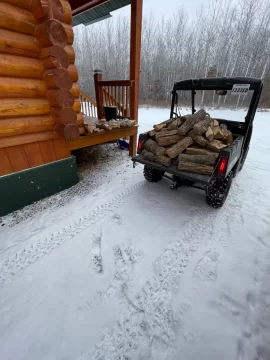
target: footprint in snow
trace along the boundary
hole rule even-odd
[[[100,234],[94,234],[93,238],[93,242],[91,252],[91,263],[93,268],[96,272],[100,274],[103,273],[103,268],[101,252],[102,233],[100,231]]]
[[[141,251],[132,246],[129,246],[122,251],[119,245],[115,246],[113,250],[114,254],[116,271],[115,274],[115,279],[119,280],[126,281],[132,271],[132,266],[136,263],[140,261],[143,255]]]
[[[193,276],[199,278],[204,281],[215,281],[217,277],[217,270],[216,272],[217,263],[219,255],[216,251],[209,251],[207,252],[206,252],[203,258],[199,260],[194,271]]]
[[[116,224],[121,225],[122,223],[122,218],[119,214],[115,213],[112,215],[112,219]]]

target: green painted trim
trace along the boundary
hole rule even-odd
[[[66,189],[78,183],[78,178],[76,162],[76,158],[72,155],[71,157],[44,165],[0,177],[0,216],[6,215],[25,206]]]

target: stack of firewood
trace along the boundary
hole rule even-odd
[[[202,109],[192,115],[187,115],[167,120],[154,126],[152,130],[147,133],[151,137],[145,142],[142,154],[148,160],[167,166],[173,164],[177,165],[179,170],[198,174],[211,175],[215,166],[219,151],[223,148],[231,144],[233,140],[232,134],[227,128],[225,124],[221,124],[216,120],[211,117]]]
[[[87,117],[87,123],[85,120],[84,126],[87,133],[91,134],[95,133],[99,133],[116,129],[125,128],[130,128],[134,126],[136,122],[135,120],[124,119],[120,120],[109,120],[111,121],[101,120],[97,121],[96,119]]]

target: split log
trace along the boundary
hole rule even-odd
[[[219,122],[215,119],[213,119],[211,123],[211,127],[214,127],[219,126]]]
[[[215,140],[210,141],[212,142],[208,142],[207,147],[206,145],[207,149],[220,153],[218,152],[223,148],[227,147],[227,145],[223,144],[221,141]]]
[[[149,131],[148,130],[148,135],[151,137],[156,136],[154,135],[158,132],[154,129]]]
[[[210,125],[205,133],[205,138],[206,136],[207,140],[212,141],[214,138],[214,134],[212,129]]]
[[[54,19],[55,19],[61,22],[64,20],[64,10],[60,0],[32,0],[31,3],[31,8],[30,8],[34,18],[39,22],[43,22],[47,20]]]
[[[220,127],[222,130],[224,134],[224,139],[227,144],[231,144],[233,141],[233,136],[231,132],[230,132],[225,124],[221,124]]]
[[[55,132],[60,136],[66,139],[67,140],[72,141],[78,139],[80,135],[79,128],[75,125],[66,125],[57,124],[55,127]]]
[[[61,3],[63,8],[64,13],[64,17],[62,21],[63,22],[67,24],[72,24],[72,10],[68,0],[60,0]]]
[[[191,130],[190,132],[189,130],[188,136],[190,136],[193,140],[195,142],[201,146],[203,147],[207,145],[208,142],[203,136],[194,134],[193,130]]]
[[[78,75],[78,71],[76,66],[74,64],[70,64],[68,67],[68,69],[67,69],[69,74],[71,77],[73,82],[77,82],[79,77]]]
[[[207,155],[194,155],[184,154],[180,154],[178,158],[179,161],[184,162],[190,163],[203,164],[211,166],[214,166],[217,160],[215,157]]]
[[[145,142],[144,147],[145,149],[149,151],[158,156],[160,156],[164,155],[166,149],[164,147],[160,147],[154,140],[150,139],[149,139]]]
[[[0,76],[15,77],[20,77],[37,79],[41,79],[43,74],[43,67],[41,61],[37,59],[11,55],[9,54],[1,54],[0,59]]]
[[[36,27],[35,35],[38,41],[42,47],[46,47],[54,45],[59,45],[63,47],[67,46],[67,34],[65,29],[63,25],[58,21],[53,19],[54,20],[49,20],[43,23]]]
[[[33,17],[31,12],[23,9],[18,8],[17,6],[13,6],[12,4],[8,4],[1,1],[0,4],[0,20],[1,28],[12,31],[29,35],[34,35],[37,24],[36,20]]]
[[[180,126],[184,123],[185,119],[185,118],[180,117],[178,118],[167,126],[167,129],[170,130],[177,130],[179,126]]]
[[[147,151],[145,148],[142,152],[142,154],[145,158],[145,159],[158,163],[167,167],[171,165],[171,159],[165,156],[158,155],[152,154],[154,153]]]
[[[186,149],[186,153],[192,155],[202,155],[211,156],[215,158],[219,157],[218,156],[218,154],[209,150],[202,148],[192,147],[190,147]]]
[[[171,147],[166,150],[165,154],[167,155],[171,158],[175,158],[176,157],[180,154],[188,147],[192,144],[193,144],[193,141],[191,137],[185,137],[185,138],[181,140],[177,143]]]
[[[64,49],[66,52],[68,56],[69,62],[70,64],[74,64],[75,60],[75,53],[74,48],[70,45],[66,45],[64,48]]]
[[[54,120],[56,124],[61,124],[65,125],[70,124],[76,124],[77,118],[76,112],[71,108],[69,107],[65,108],[53,107],[51,110],[51,115]]]
[[[189,162],[179,162],[178,167],[179,170],[182,171],[187,172],[204,175],[212,175],[214,168],[215,167],[206,165],[193,163]]]
[[[41,80],[29,79],[6,77],[0,77],[0,98],[21,98],[25,97],[30,98],[46,97],[47,89],[46,84]]]
[[[72,88],[73,82],[66,69],[61,68],[59,69],[48,69],[44,71],[44,74],[43,79],[46,83],[49,88],[53,88],[64,89],[70,90]]]
[[[55,125],[53,120],[48,114],[43,116],[31,116],[14,118],[2,119],[0,121],[0,137],[12,136],[30,133],[34,133],[46,131],[53,131]]]
[[[47,99],[43,98],[15,98],[17,99],[12,98],[3,99],[3,97],[0,101],[0,119],[5,118],[12,118],[16,117],[29,116],[44,115],[49,114],[50,110],[50,105]]]
[[[40,58],[42,61],[44,68],[46,69],[61,68],[68,69],[69,65],[69,61],[68,56],[66,52],[61,46],[57,45],[53,45],[53,46],[42,48],[40,54]]]
[[[78,85],[78,83],[73,83],[72,87],[70,91],[74,97],[74,98],[78,98],[80,95],[80,89]]]
[[[165,129],[161,129],[166,131],[161,131],[156,133],[155,137],[157,140],[162,137],[169,136],[178,135],[178,130],[167,130],[167,128]]]
[[[172,119],[169,119],[165,121],[162,122],[162,123],[154,125],[153,127],[156,131],[160,131],[161,129],[166,127],[174,121],[176,120],[174,118],[170,118]]]
[[[205,110],[203,108],[196,113],[188,117],[186,117],[186,120],[183,125],[180,126],[179,130],[179,134],[182,135],[186,135],[194,126],[197,123],[205,118],[207,114]],[[184,117],[185,119],[185,116]]]
[[[73,108],[77,114],[78,113],[81,112],[81,103],[80,98],[76,98],[78,99],[75,99],[74,103]]]
[[[113,129],[119,129],[121,126],[121,121],[115,120],[111,120],[110,119],[109,124],[112,128]]]
[[[67,24],[63,23],[62,24],[65,29],[67,36],[67,43],[68,45],[72,45],[74,40],[74,34],[73,30],[72,25]]]
[[[127,119],[123,119],[119,121],[121,129],[122,128],[129,128],[133,127],[136,123],[136,121],[134,120]]]
[[[214,136],[215,139],[222,139],[226,136],[221,127],[218,127],[218,128]]]
[[[206,132],[210,125],[212,121],[213,120],[209,117],[208,117],[194,125],[193,130],[196,135],[201,135]]]
[[[219,125],[218,121],[214,119],[211,123],[210,125],[212,129],[214,136],[216,135],[219,129]]]
[[[158,145],[164,147],[170,146],[177,143],[178,142],[184,138],[184,137],[177,134],[177,135],[161,137],[157,139]]]
[[[74,103],[74,98],[72,94],[69,90],[65,89],[49,89],[47,93],[47,98],[52,106],[61,107],[73,107]]]
[[[34,36],[24,35],[26,34],[21,34],[11,31],[0,29],[0,52],[34,58],[38,58],[40,49],[36,40]]]
[[[106,122],[99,124],[97,122],[96,127],[96,128],[105,130],[110,131],[113,129],[112,126],[110,126],[107,122],[105,123]]]

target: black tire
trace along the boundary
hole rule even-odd
[[[163,178],[164,174],[164,172],[156,169],[154,169],[145,165],[144,168],[144,176],[147,181],[152,182],[158,182]]]
[[[233,177],[233,172],[231,171],[226,178],[222,179],[215,179],[211,181],[206,190],[206,203],[210,206],[214,208],[221,208],[224,204],[226,200],[232,183]]]

